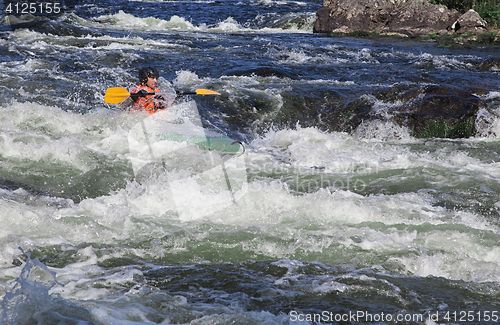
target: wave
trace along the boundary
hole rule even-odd
[[[432,277],[424,278],[412,276],[392,276],[383,271],[383,266],[361,269],[290,259],[282,259],[274,261],[247,261],[239,263],[180,265],[169,265],[164,267],[127,265],[122,263],[131,263],[132,259],[109,259],[107,268],[95,265],[104,250],[90,246],[78,250],[74,247],[68,248],[87,260],[55,271],[38,260],[28,257],[15,281],[15,287],[6,294],[2,304],[1,321],[5,323],[24,323],[34,320],[44,323],[127,324],[162,323],[233,323],[286,324],[300,319],[330,321],[348,319],[349,313],[340,314],[342,302],[323,301],[331,295],[345,299],[351,298],[356,301],[350,304],[359,309],[355,319],[359,322],[382,318],[381,314],[362,311],[376,299],[387,300],[388,296],[397,302],[391,304],[391,299],[383,305],[388,310],[394,310],[394,314],[386,313],[387,317],[422,321],[430,317],[429,306],[439,311],[444,306],[458,309],[472,297],[484,300],[494,299],[498,291],[489,284],[472,284]],[[186,281],[200,287],[204,294],[196,297],[186,296]],[[429,259],[422,263],[429,269],[437,265],[436,260]],[[440,287],[439,294],[426,289]],[[232,275],[221,280],[221,272]],[[299,299],[300,311],[293,309]],[[370,297],[358,302],[361,295]],[[392,266],[397,267],[397,261],[391,261]],[[326,312],[318,313],[319,308],[323,308]],[[282,312],[292,308],[288,315]],[[191,285],[190,292],[198,289]],[[402,311],[401,304],[406,306]]]
[[[255,23],[258,27],[264,31],[273,31],[311,33],[312,33],[314,24],[316,17],[315,13],[290,13],[283,15],[275,13],[271,13],[269,14],[259,14],[255,19]]]
[[[223,20],[213,25],[204,24],[196,25],[184,18],[174,15],[168,20],[152,17],[138,17],[120,10],[117,14],[101,16],[85,22],[80,21],[83,25],[104,28],[124,29],[166,31],[187,31],[210,32],[262,32],[266,33],[287,32],[298,32],[311,33],[315,18],[315,13],[292,13],[284,15],[270,14],[258,15],[255,20],[242,23],[230,16]]]
[[[172,16],[169,21],[152,17],[141,18],[124,12],[123,10],[119,10],[119,12],[115,14],[101,16],[93,19],[93,21],[104,25],[122,29],[129,28],[141,30],[168,30],[172,29],[187,30],[193,30],[197,28],[185,19],[177,16]]]
[[[446,173],[455,169],[451,166],[442,170],[424,163],[437,159],[426,155],[402,157],[399,150],[387,146],[373,145],[372,155],[378,159],[393,160],[382,162],[379,171],[366,169],[371,163],[364,153],[368,144],[353,154],[348,150],[360,143],[348,137],[323,134],[309,128],[296,132],[289,131],[270,134],[258,151],[250,150],[249,167],[252,175],[246,193],[234,204],[202,218],[181,217],[171,212],[173,205],[170,191],[166,190],[172,177],[186,180],[186,185],[199,185],[209,192],[219,185],[217,180],[201,179],[193,175],[186,177],[185,172],[157,176],[141,182],[131,182],[125,188],[110,194],[63,206],[31,206],[19,201],[0,200],[1,210],[11,212],[2,220],[15,240],[2,243],[1,261],[7,263],[15,257],[16,244],[28,250],[31,245],[40,246],[53,245],[58,251],[69,245],[75,247],[91,242],[97,245],[112,245],[100,254],[100,260],[133,256],[144,259],[192,262],[198,260],[236,262],[254,258],[265,259],[297,258],[303,260],[330,261],[333,254],[337,264],[351,264],[354,258],[358,261],[357,267],[366,267],[365,263],[384,265],[393,272],[398,264],[399,273],[423,276],[431,275],[470,281],[496,281],[500,279],[498,254],[491,251],[490,242],[500,235],[498,226],[475,213],[448,209],[439,204],[439,197],[425,190],[409,193],[360,195],[354,192],[382,183],[393,184],[399,177],[398,167],[406,169],[404,182],[419,182],[417,174],[422,170],[414,164],[422,164],[439,172],[439,177],[433,176],[435,182],[447,183],[456,176],[446,179]],[[214,204],[211,199],[190,189],[189,198],[200,206]],[[471,167],[470,159],[450,152],[448,157],[455,166]],[[265,154],[274,150],[278,155],[284,146],[292,163],[282,163],[283,159]],[[320,157],[335,157],[326,153],[318,154],[329,148],[337,153],[338,160],[330,162]],[[327,162],[330,167],[328,171],[317,174],[318,167]],[[357,161],[357,156],[366,158],[367,164]],[[30,244],[22,241],[25,236],[31,238]],[[375,184],[368,184],[376,174]],[[340,246],[342,255],[335,254]],[[224,239],[218,237],[223,229]],[[486,233],[490,239],[483,243]],[[322,144],[322,139],[331,141]],[[64,263],[73,264],[71,259]]]
[[[145,115],[107,112],[75,114],[57,108],[31,103],[11,103],[1,111],[0,148],[0,222],[5,226],[0,231],[0,277],[5,279],[1,318],[6,322],[29,318],[104,323],[142,320],[169,321],[178,316],[208,319],[220,317],[246,321],[250,318],[280,323],[287,315],[262,311],[261,305],[247,302],[261,299],[278,310],[284,298],[297,301],[297,291],[311,300],[314,308],[325,293],[351,294],[381,292],[406,299],[414,298],[414,290],[399,290],[409,283],[425,281],[432,289],[435,277],[445,277],[454,293],[458,283],[468,287],[491,281],[500,282],[500,254],[496,248],[500,235],[499,223],[488,213],[499,210],[498,193],[499,163],[491,161],[495,147],[490,152],[477,150],[482,144],[480,139],[453,141],[402,139],[397,140],[365,139],[343,133],[321,131],[313,127],[269,131],[250,142],[238,163],[245,172],[246,186],[234,196],[234,205],[222,173],[203,174],[183,161],[167,172],[162,166],[153,166],[138,177],[131,172],[130,131],[147,119]],[[234,289],[233,282],[217,282],[201,289],[211,294],[194,299],[185,297],[185,279],[198,284],[220,278],[221,271],[238,275],[238,284],[248,280],[250,289]],[[176,84],[189,85],[206,81],[191,72],[180,71]],[[91,189],[95,191],[75,201],[66,195]],[[207,161],[212,157],[197,153],[190,157],[189,163]],[[18,246],[42,260],[25,259]],[[225,167],[228,172],[238,166],[227,159]],[[481,188],[469,191],[479,176]],[[495,101],[499,95],[493,92],[485,97]],[[108,186],[117,178],[123,182],[115,187]],[[44,192],[23,188],[27,184]],[[206,316],[207,309],[215,313]]]

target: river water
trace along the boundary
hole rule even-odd
[[[49,21],[16,25],[3,17],[0,34],[0,274],[1,324],[470,324],[500,322],[500,52],[498,47],[441,48],[434,42],[385,37],[367,38],[337,37],[311,33],[320,2],[280,0],[158,1],[90,1],[64,3],[63,13]],[[385,120],[372,121],[348,132],[334,132],[322,118],[332,108],[362,99],[381,115],[402,103],[379,94],[448,85],[472,93],[485,103],[476,120],[477,135],[467,139],[417,139],[404,127]],[[126,87],[136,82],[139,67],[154,66],[161,72],[160,86],[187,92],[201,87],[218,91],[221,96],[180,96],[167,117],[120,111],[119,106],[103,102],[108,87]],[[246,152],[235,155],[200,150],[188,143],[148,137],[151,130],[167,135],[186,126],[203,134],[221,134],[243,143]]]

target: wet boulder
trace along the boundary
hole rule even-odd
[[[412,36],[423,36],[433,32],[444,34],[451,30],[454,22],[461,16],[456,10],[449,10],[445,6],[432,4],[425,0],[323,0],[323,6],[317,13],[317,18],[314,27],[314,32],[340,32],[342,33],[360,31],[371,32],[397,33]]]
[[[475,123],[478,111],[487,106],[479,98],[468,91],[447,86],[436,86],[408,89],[404,89],[400,92],[391,91],[374,95],[364,95],[355,100],[345,102],[322,113],[322,128],[332,131],[353,133],[358,133],[359,128],[365,128],[369,125],[378,125],[382,123],[389,125],[394,125],[406,130],[412,136],[418,138],[467,138],[476,135],[476,128]]]
[[[487,105],[474,93],[481,93],[476,89],[467,89],[450,85],[437,85],[417,86],[410,84],[403,84],[378,90],[374,93],[366,92],[362,94],[329,86],[311,93],[295,87],[280,91],[278,99],[273,99],[273,92],[253,91],[244,94],[240,93],[232,99],[220,98],[218,111],[223,111],[227,119],[236,116],[255,132],[260,133],[273,128],[313,127],[330,132],[342,132],[368,138],[382,134],[384,129],[375,135],[372,131],[377,128],[391,128],[395,132],[404,136],[408,135],[418,138],[468,138],[477,135],[476,122],[480,111],[487,109]],[[397,134],[388,138],[398,138]]]
[[[442,86],[426,86],[410,101],[397,120],[408,128],[413,136],[419,138],[467,138],[475,135],[476,131],[475,125],[476,115],[480,108],[485,108],[486,106],[477,96],[465,90]]]
[[[388,21],[390,13],[396,7],[387,0],[323,0],[323,7],[319,9],[314,26],[314,32],[339,32],[343,33],[355,31],[371,31],[383,27]]]
[[[500,58],[488,58],[479,65],[478,69],[481,71],[496,71],[500,70]]]

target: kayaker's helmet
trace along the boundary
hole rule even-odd
[[[159,77],[159,73],[155,68],[151,67],[143,67],[145,68],[141,68],[139,72],[139,82],[142,84],[146,84],[148,80],[148,78],[157,78]]]

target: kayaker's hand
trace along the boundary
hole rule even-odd
[[[138,101],[140,97],[146,97],[148,94],[148,92],[144,89],[132,94],[131,95],[132,100],[133,98],[134,103]]]
[[[165,104],[165,100],[163,96],[159,95],[155,95],[154,98],[155,108],[156,110],[160,109],[164,109],[166,108]]]
[[[140,90],[137,94],[138,94],[138,97],[146,97],[148,94],[149,93],[145,90],[144,89]]]

